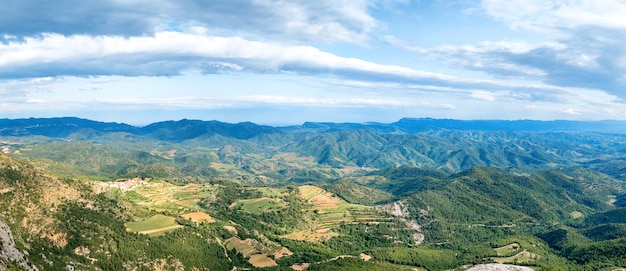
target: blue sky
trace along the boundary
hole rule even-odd
[[[626,0],[484,0],[480,1],[358,0],[277,1],[265,0],[135,0],[59,1],[21,0],[4,2],[0,14],[0,118],[72,116],[142,125],[157,121],[187,118],[233,122],[249,121],[273,125],[299,124],[306,121],[361,122],[371,121],[392,122],[404,117],[421,117],[467,119],[568,119],[579,120],[626,119]]]

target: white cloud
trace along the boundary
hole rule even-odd
[[[566,109],[562,111],[560,111],[560,113],[572,115],[581,115],[581,113],[571,108],[567,108],[569,109]]]
[[[310,1],[302,0],[280,1],[240,0],[191,0],[187,1],[167,0],[145,0],[123,1],[114,0],[88,1],[59,0],[54,2],[39,0],[23,0],[3,3],[3,13],[0,17],[0,37],[6,36],[5,40],[11,36],[20,38],[34,36],[44,33],[55,33],[68,36],[75,35],[107,36],[118,35],[127,37],[149,35],[166,30],[178,31],[181,27],[191,32],[204,34],[208,31],[220,35],[241,35],[249,38],[298,42],[328,43],[339,42],[365,44],[371,33],[380,27],[380,23],[370,15],[369,9],[390,6],[382,3],[404,3],[404,0],[358,0],[344,1],[324,0]]]
[[[12,42],[0,45],[0,76],[7,78],[33,77],[54,75],[59,76],[87,75],[91,76],[108,75],[146,76],[177,75],[183,70],[210,67],[210,72],[220,68],[238,71],[245,70],[264,72],[330,73],[340,77],[368,77],[375,82],[384,78],[389,81],[402,80],[430,80],[477,84],[486,82],[459,78],[443,74],[416,70],[401,66],[383,65],[359,59],[342,57],[322,51],[310,46],[292,46],[247,40],[239,37],[226,37],[206,36],[176,32],[159,32],[153,36],[124,38],[116,36],[93,37],[80,35],[64,36],[57,34],[46,34],[41,38],[26,38],[24,42]]]
[[[489,41],[476,44],[454,45],[442,45],[430,48],[419,47],[393,36],[388,36],[384,38],[386,42],[400,48],[444,63],[452,67],[480,71],[497,79],[508,79],[541,82],[549,85],[602,90],[621,97],[626,97],[623,91],[626,86],[626,66],[623,61],[626,57],[626,40],[619,30],[597,29],[572,32],[570,37],[558,40],[538,43],[503,41]]]
[[[482,100],[489,101],[495,101],[496,99],[496,94],[491,92],[481,91],[474,91],[471,93],[471,97]]]
[[[626,2],[618,0],[547,0],[484,0],[480,3],[487,14],[497,19],[505,22],[514,28],[521,28],[539,31],[548,31],[552,32],[562,28],[576,28],[589,26],[622,29],[626,28],[626,20],[624,20],[624,14],[626,14]]]

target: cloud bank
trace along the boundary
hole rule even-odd
[[[626,2],[614,0],[600,1],[485,0],[461,4],[436,1],[388,0],[321,1],[262,1],[258,0],[204,1],[145,0],[69,1],[22,0],[4,3],[0,16],[0,113],[26,111],[29,105],[52,110],[56,108],[145,108],[153,105],[171,108],[205,109],[269,107],[372,108],[396,110],[400,108],[407,114],[426,114],[447,111],[483,118],[495,112],[517,109],[508,118],[528,117],[523,111],[536,110],[538,118],[557,118],[564,115],[583,119],[623,116],[626,80],[626,22],[621,18],[626,12]],[[427,46],[419,42],[434,33],[413,33],[409,30],[430,12],[455,9],[469,18],[478,18],[507,26],[512,33],[520,33],[520,40],[492,35],[493,39],[476,42],[458,41]],[[84,80],[94,78],[111,79],[132,78],[133,86],[143,82],[146,89],[157,88],[161,78],[187,78],[200,82],[183,91],[174,88],[157,97],[148,90],[136,89],[145,96],[130,95],[129,87],[114,82],[94,86]],[[211,85],[217,76],[236,75],[227,95],[201,85]],[[291,80],[288,84],[260,83],[258,88],[242,87],[243,82],[258,76]],[[447,67],[434,73],[425,63]],[[114,100],[106,93],[117,93],[120,97]],[[195,73],[203,74],[203,78],[188,76]],[[75,93],[91,91],[91,96]],[[528,32],[535,38],[523,39]],[[427,9],[444,5],[445,9]]]

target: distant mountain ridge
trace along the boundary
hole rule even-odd
[[[57,118],[39,118],[17,119],[0,119],[0,136],[24,136],[37,135],[57,138],[62,137],[66,137],[81,130],[89,129],[101,132],[127,132],[131,133],[137,131],[138,128],[130,125],[120,123],[102,122],[72,117],[61,117]]]
[[[157,122],[143,127],[132,126],[124,123],[102,122],[72,117],[63,117],[59,118],[40,118],[18,119],[0,119],[0,136],[27,136],[36,135],[57,138],[61,138],[66,137],[72,134],[87,130],[94,131],[98,133],[121,132],[145,136],[160,140],[179,141],[205,136],[217,134],[227,137],[242,139],[247,139],[256,135],[267,133],[271,133],[279,131],[278,129],[268,126],[259,125],[248,122],[233,124],[215,121],[186,120]]]
[[[242,139],[247,139],[264,134],[307,131],[321,133],[348,130],[366,130],[384,134],[415,134],[440,130],[482,131],[541,132],[592,132],[626,134],[626,121],[571,121],[561,120],[549,121],[527,120],[464,120],[421,118],[404,118],[396,122],[387,124],[374,122],[368,123],[305,122],[304,124],[284,127],[275,127],[247,122],[243,122],[234,124],[217,121],[187,120],[157,122],[141,127],[121,123],[96,121],[72,117],[52,118],[0,119],[0,136],[25,136],[36,135],[57,138],[62,138],[86,130],[93,131],[97,133],[122,132],[150,137],[158,140],[181,141],[204,136],[219,135],[231,138]]]
[[[580,166],[626,180],[626,169],[621,162],[626,159],[626,129],[621,129],[626,123],[617,121],[589,122],[561,121],[476,121],[421,119],[404,119],[390,124],[374,123],[306,123],[297,126],[275,127],[245,122],[233,124],[216,121],[186,120],[157,122],[143,127],[73,118],[32,119],[0,119],[0,135],[6,143],[0,142],[3,151],[13,149],[25,157],[48,160],[47,165],[57,165],[56,172],[70,172],[112,178],[121,176],[184,177],[190,174],[196,176],[235,176],[235,172],[246,175],[249,180],[265,184],[299,178],[304,181],[334,178],[354,169],[364,170],[396,167],[404,165],[434,168],[452,172],[477,166],[497,168],[513,172],[532,173],[542,170]],[[307,167],[293,167],[294,163],[301,165],[303,161],[309,161]],[[25,147],[25,142],[36,143]]]
[[[422,118],[404,118],[396,122],[387,124],[381,123],[338,123],[316,122],[307,122],[300,127],[304,128],[331,131],[358,129],[363,129],[374,130],[383,133],[401,133],[414,134],[429,131],[446,129],[451,130],[476,131],[514,131],[537,132],[567,132],[578,131],[593,132],[616,133],[626,133],[626,121],[607,120],[599,121],[579,121],[557,120],[550,121],[530,120],[466,120],[444,119]]]

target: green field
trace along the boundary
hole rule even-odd
[[[253,254],[259,253],[258,252],[258,250],[257,250],[247,242],[244,241],[236,237],[232,237],[226,240],[225,239],[226,248],[230,250],[235,249],[245,257],[249,257]]]
[[[156,211],[166,211],[179,214],[189,211],[206,211],[197,203],[203,198],[209,198],[215,195],[217,189],[213,186],[208,185],[188,184],[184,186],[179,186],[157,180],[152,180],[148,184],[137,187],[133,190],[124,193],[126,199],[138,205],[147,207]]]
[[[493,249],[496,251],[497,255],[501,257],[504,256],[511,256],[519,252],[520,248],[520,244],[516,243],[514,243],[501,247]]]
[[[199,199],[192,199],[190,200],[184,200],[173,202],[177,205],[193,210],[202,210],[202,208],[198,205]]]
[[[310,200],[314,197],[324,192],[324,190],[319,187],[315,186],[307,185],[303,185],[305,186],[300,186],[298,187],[301,197],[306,200]]]
[[[132,222],[126,223],[126,227],[131,231],[145,234],[156,235],[182,227],[182,226],[176,223],[174,217],[167,216],[161,215],[155,215],[146,220],[142,221]]]
[[[286,204],[278,200],[269,198],[259,198],[255,199],[240,200],[236,202],[236,208],[240,208],[244,211],[250,213],[260,213],[273,211],[280,210],[286,207]]]

